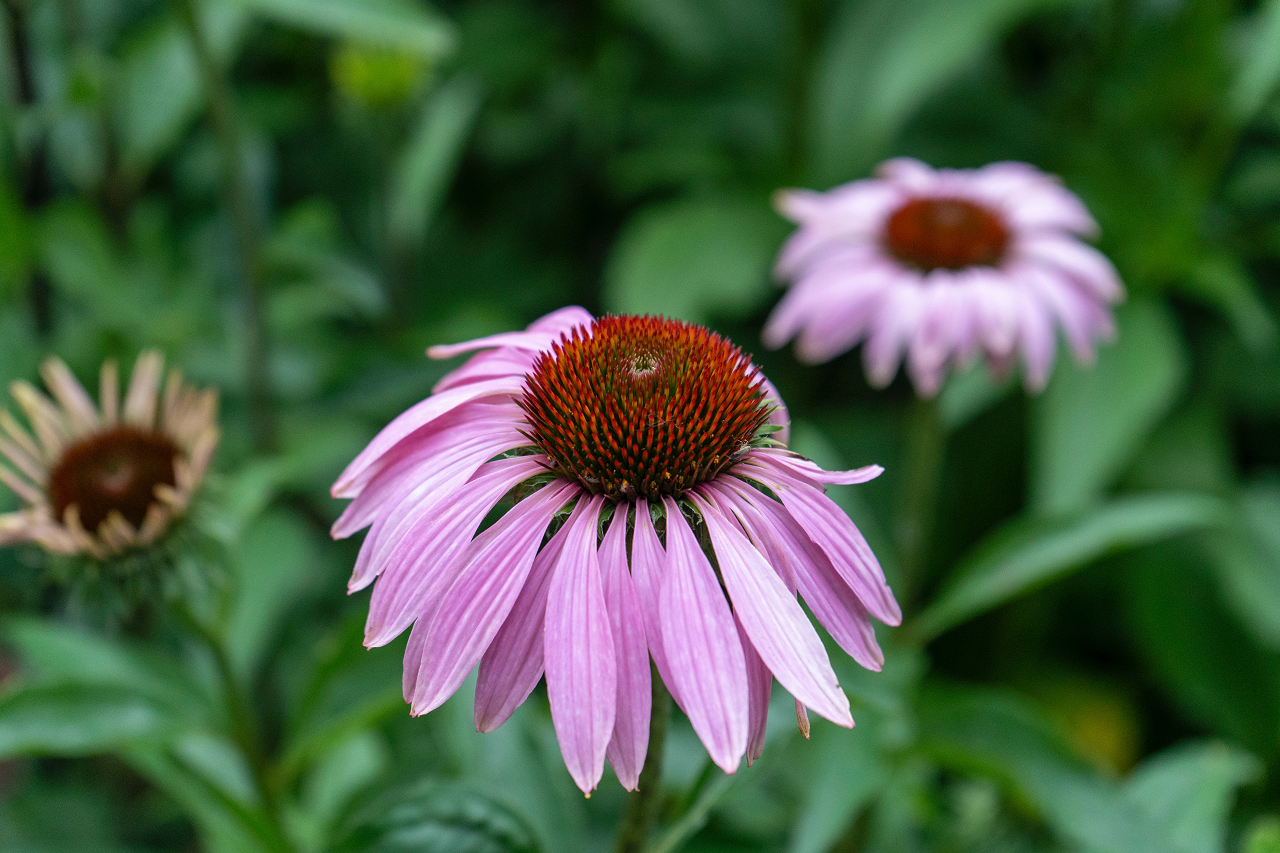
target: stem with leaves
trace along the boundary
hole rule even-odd
[[[268,337],[265,319],[265,286],[261,253],[261,226],[244,166],[231,89],[222,69],[212,52],[195,0],[174,0],[188,30],[208,100],[209,117],[219,150],[223,195],[232,222],[243,284],[246,316],[245,344],[246,378],[249,414],[255,447],[260,451],[274,450],[276,443],[276,424],[268,371]]]

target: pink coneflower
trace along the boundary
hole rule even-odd
[[[355,498],[332,528],[337,538],[370,526],[348,589],[373,588],[365,645],[382,646],[413,624],[405,659],[404,693],[415,715],[433,710],[454,693],[478,663],[474,721],[481,732],[498,728],[527,697],[545,673],[553,721],[568,770],[584,793],[598,785],[606,755],[625,788],[634,789],[645,759],[650,715],[650,659],[717,764],[729,772],[761,753],[770,686],[774,676],[804,706],[845,727],[854,723],[820,638],[796,599],[797,591],[840,646],[864,666],[878,670],[883,660],[869,618],[896,625],[902,616],[877,561],[858,530],[824,493],[824,483],[862,483],[880,474],[879,466],[831,473],[786,450],[773,436],[784,435],[785,411],[770,384],[736,346],[701,327],[652,317],[592,317],[581,308],[565,308],[519,331],[428,350],[437,359],[484,349],[438,383],[432,395],[397,418],[352,462],[332,489],[336,497]],[[478,534],[495,507],[506,513]]]
[[[0,516],[0,545],[29,540],[57,554],[85,554],[102,559],[154,543],[185,510],[202,479],[219,438],[216,391],[199,391],[184,383],[178,370],[170,372],[162,397],[163,356],[150,350],[139,356],[122,404],[116,362],[107,360],[100,369],[100,404],[96,405],[63,362],[53,357],[44,362],[41,372],[53,400],[26,382],[13,382],[11,392],[30,422],[34,437],[6,411],[0,411],[0,452],[14,467],[0,466],[0,480],[26,502],[24,510]]]
[[[774,349],[797,337],[797,354],[804,362],[822,363],[865,341],[863,357],[871,384],[882,387],[891,381],[905,352],[908,372],[921,396],[936,395],[946,371],[984,354],[994,374],[1004,375],[1021,353],[1027,390],[1038,391],[1045,385],[1055,356],[1057,325],[1080,362],[1092,360],[1095,341],[1114,334],[1110,306],[1124,298],[1123,286],[1109,260],[1079,238],[1096,235],[1097,225],[1079,199],[1052,177],[1025,163],[999,162],[974,170],[935,170],[914,159],[898,158],[880,165],[876,178],[855,181],[824,193],[793,189],[777,196],[781,212],[801,226],[782,248],[775,273],[792,286],[770,318],[763,337]]]

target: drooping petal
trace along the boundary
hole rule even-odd
[[[430,396],[405,411],[384,428],[346,468],[330,490],[335,498],[353,498],[358,496],[366,484],[376,463],[390,450],[414,432],[462,404],[481,398],[509,396],[519,393],[524,381],[510,376],[497,379],[475,382]]]
[[[414,695],[413,712],[418,715],[431,711],[445,701],[476,666],[506,618],[525,581],[552,516],[579,491],[577,485],[555,481],[519,503],[472,542],[456,580],[446,592],[430,623]]]
[[[745,757],[749,766],[762,755],[767,727],[767,718],[773,678],[772,674],[752,644],[741,621],[735,612],[734,621],[744,653],[748,687],[748,739]]]
[[[734,477],[722,477],[705,487],[714,491],[744,518],[744,526],[771,564],[784,577],[793,576],[799,592],[818,620],[842,649],[863,666],[879,672],[885,659],[876,639],[870,615],[853,590],[838,573],[827,556],[808,536],[784,506]]]
[[[585,511],[588,502],[580,501],[568,520],[536,556],[528,577],[503,625],[481,659],[476,687],[474,718],[477,731],[490,732],[500,727],[528,697],[542,677],[544,670],[544,630],[547,598],[553,569],[558,561],[570,528],[576,517]]]
[[[644,619],[628,565],[626,533],[629,503],[618,503],[614,515],[599,552],[604,595],[614,642],[617,676],[617,705],[613,733],[605,754],[624,788],[634,791],[645,762],[648,742],[652,695],[649,660],[645,636]]]
[[[392,553],[371,595],[365,642],[370,647],[385,645],[398,635],[416,619],[429,618],[440,598],[453,582],[464,561],[473,538],[482,521],[505,494],[538,470],[527,464],[499,464],[508,460],[498,460],[479,476],[423,517],[419,535],[411,537]]]
[[[445,359],[476,350],[504,347],[510,347],[535,351],[547,349],[564,333],[576,327],[589,325],[594,321],[589,312],[578,306],[568,306],[546,315],[528,326],[525,331],[501,333],[450,345],[439,345],[429,348],[427,352],[430,357],[436,359]]]
[[[844,512],[820,490],[792,475],[771,457],[761,455],[750,457],[735,469],[768,485],[779,497],[792,516],[815,544],[825,552],[842,577],[872,614],[885,624],[896,625],[901,623],[901,610],[886,582],[880,565],[860,532]]]
[[[369,525],[380,516],[390,519],[384,508],[397,506],[416,492],[444,493],[467,480],[481,464],[506,451],[529,443],[519,431],[519,408],[512,403],[496,405],[477,401],[460,406],[402,442],[380,460],[364,488],[347,507],[330,530],[334,538],[344,538]]]
[[[587,794],[596,787],[602,774],[606,750],[614,729],[617,700],[617,665],[596,546],[599,511],[605,499],[597,495],[587,499],[588,506],[574,521],[552,575],[547,603],[544,653],[548,694],[553,723],[567,768],[578,787]]]
[[[794,596],[753,545],[721,512],[704,491],[690,494],[702,514],[719,562],[720,572],[737,617],[742,623],[755,649],[770,671],[789,692],[824,717],[839,725],[853,726],[848,700],[840,687],[820,638]]]
[[[664,496],[667,530],[667,553],[659,607],[662,637],[669,668],[680,695],[686,715],[714,762],[727,773],[735,772],[745,752],[749,725],[747,676],[744,656],[731,611],[712,568],[675,500]]]
[[[86,435],[97,428],[99,419],[97,409],[83,387],[63,362],[54,356],[45,360],[41,366],[41,374],[47,387],[68,414],[70,422],[77,436]]]
[[[683,709],[675,681],[671,674],[664,651],[660,615],[660,599],[666,555],[653,525],[648,502],[641,498],[636,504],[631,561],[632,579],[642,613],[648,649],[660,676],[676,703]]]
[[[879,477],[884,471],[883,466],[872,464],[861,468],[842,471],[830,471],[823,469],[811,461],[791,451],[781,448],[756,448],[750,451],[748,455],[764,454],[769,456],[792,471],[796,476],[806,478],[816,483],[850,485],[866,483]]]

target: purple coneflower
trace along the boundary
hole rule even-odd
[[[996,375],[1008,373],[1020,351],[1027,389],[1038,392],[1046,383],[1056,353],[1056,324],[1080,362],[1091,360],[1095,341],[1113,335],[1111,305],[1123,299],[1124,289],[1109,259],[1079,238],[1096,235],[1097,225],[1079,199],[1049,175],[1025,163],[999,162],[974,170],[935,170],[915,159],[899,158],[880,165],[875,178],[855,181],[824,193],[793,189],[777,196],[781,212],[801,226],[782,248],[775,273],[792,286],[766,324],[765,342],[774,349],[797,337],[797,356],[809,363],[822,363],[865,341],[863,357],[871,384],[882,387],[891,381],[905,352],[908,372],[922,397],[936,394],[948,368],[969,363],[981,352]]]
[[[634,790],[645,759],[650,717],[650,659],[715,762],[729,773],[761,752],[770,687],[775,676],[799,704],[844,727],[854,722],[818,634],[796,599],[797,592],[842,648],[868,669],[883,664],[870,618],[896,625],[902,616],[874,555],[855,526],[824,493],[824,483],[862,483],[880,474],[880,467],[829,473],[780,445],[787,418],[774,389],[745,355],[728,341],[698,326],[653,317],[592,317],[581,308],[565,308],[519,331],[428,350],[437,359],[484,349],[437,384],[432,395],[389,424],[340,476],[332,494],[354,499],[332,529],[341,538],[370,525],[348,589],[356,591],[374,582],[365,645],[382,646],[413,624],[405,658],[404,693],[415,714],[428,713],[454,693],[478,663],[474,721],[481,732],[498,728],[526,698],[545,674],[553,721],[567,767],[580,789],[589,793],[600,780],[606,755],[624,786]],[[481,524],[499,506],[506,512],[480,533]]]
[[[0,515],[0,545],[29,540],[57,554],[86,554],[101,559],[154,543],[187,508],[193,493],[202,480],[219,438],[216,391],[199,391],[184,383],[178,370],[171,371],[160,397],[163,357],[154,350],[140,354],[122,404],[116,362],[107,360],[100,370],[100,403],[96,405],[63,362],[56,358],[46,360],[40,369],[53,400],[26,382],[13,382],[11,393],[29,420],[34,437],[6,411],[0,411],[0,451],[15,468],[0,465],[0,480],[28,504],[18,512]]]

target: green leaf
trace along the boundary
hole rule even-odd
[[[1228,602],[1260,641],[1269,648],[1280,650],[1280,486],[1266,484],[1250,486],[1242,495],[1237,527],[1208,542],[1207,547],[1224,589]]]
[[[1026,704],[1008,695],[993,690],[934,689],[926,692],[919,703],[921,748],[947,767],[990,777],[1013,788],[1042,815],[1058,836],[1093,853],[1167,853],[1174,849],[1162,828],[1113,784],[1073,753],[1057,731]]]
[[[1119,332],[1115,343],[1101,348],[1096,365],[1085,368],[1063,359],[1035,408],[1032,426],[1032,503],[1043,513],[1060,513],[1079,509],[1099,498],[1116,477],[1121,474],[1146,437],[1172,406],[1187,374],[1186,358],[1175,322],[1166,308],[1154,302],[1136,301],[1117,313]]]
[[[134,693],[154,701],[192,721],[212,719],[217,713],[213,700],[199,684],[171,660],[146,649],[131,647],[122,641],[96,635],[71,626],[40,618],[14,616],[5,620],[0,627],[4,640],[17,651],[29,673],[42,685],[90,685]]]
[[[1025,518],[1012,522],[979,545],[961,564],[945,588],[918,619],[914,628],[924,637],[933,637],[976,615],[1040,585],[1063,576],[1107,554],[1133,548],[1192,531],[1225,524],[1231,515],[1225,502],[1209,496],[1176,493],[1123,498],[1093,510],[1064,519]]]
[[[1275,50],[1280,41],[1280,0],[1267,0],[1256,13],[1250,24],[1252,30],[1242,62],[1231,91],[1231,105],[1237,118],[1247,122],[1260,110],[1280,80],[1280,51]]]
[[[420,243],[445,195],[480,109],[482,98],[480,87],[472,80],[457,79],[441,87],[425,104],[417,129],[407,144],[396,167],[388,205],[388,228],[393,239],[406,247],[414,247]]]
[[[443,58],[452,52],[457,39],[452,23],[424,5],[403,0],[238,0],[242,5],[257,13],[285,24],[329,36],[405,50],[430,59]]]
[[[476,790],[460,785],[450,785],[429,780],[393,789],[353,815],[331,849],[332,853],[484,853],[535,853],[539,848],[523,819],[504,805]]]
[[[116,688],[64,684],[56,685],[19,687],[0,698],[0,758],[30,754],[67,756],[87,755],[110,751],[136,741],[167,738],[180,728],[178,720],[154,702],[137,694]]]
[[[691,322],[704,322],[715,313],[742,317],[752,311],[768,294],[768,270],[785,228],[763,200],[720,198],[684,199],[653,205],[641,211],[627,223],[612,249],[606,272],[604,298],[607,309],[615,313],[658,314]]]
[[[1241,853],[1280,853],[1280,819],[1272,815],[1268,815],[1257,819],[1252,823],[1246,833],[1241,848]]]
[[[137,771],[175,799],[193,819],[200,831],[204,848],[211,853],[275,853],[288,848],[271,822],[254,806],[240,801],[169,750],[147,745],[140,745],[127,750],[122,757]]]
[[[806,752],[812,752],[812,764],[788,848],[789,853],[825,853],[840,837],[862,808],[879,793],[887,778],[888,770],[880,754],[879,726],[859,716],[856,733],[815,721]]]
[[[1161,827],[1174,843],[1171,853],[1223,853],[1233,796],[1237,788],[1253,781],[1261,775],[1262,765],[1254,756],[1226,744],[1210,742],[1192,742],[1169,749],[1148,760],[1131,775],[1125,784],[1126,794]]]
[[[1280,332],[1269,308],[1262,298],[1255,281],[1238,257],[1224,253],[1209,256],[1199,261],[1181,285],[1183,291],[1215,307],[1231,325],[1238,336],[1252,351],[1265,352],[1275,348]]]
[[[228,652],[238,671],[247,676],[256,669],[285,613],[297,600],[304,587],[316,577],[320,554],[314,535],[300,519],[280,511],[262,517],[246,531],[236,558],[236,596],[227,633]]]
[[[204,100],[203,86],[187,31],[176,16],[166,13],[160,15],[152,26],[127,44],[121,62],[114,116],[124,164],[130,171],[141,174],[174,145],[201,110]],[[203,18],[204,29],[215,57],[225,65],[234,54],[247,19],[237,4],[214,0],[197,4]]]
[[[1222,603],[1220,593],[1199,550],[1169,545],[1154,547],[1126,558],[1122,567],[1127,589],[1129,617],[1137,644],[1161,684],[1190,718],[1262,755],[1272,756],[1280,745],[1280,656],[1260,646]]]
[[[1068,4],[1069,0],[968,0],[962,4],[941,0],[907,3],[896,0],[872,0],[862,3],[844,3],[828,33],[818,57],[810,103],[814,105],[810,140],[812,185],[823,187],[861,175],[886,154],[892,139],[907,118],[927,98],[969,66],[985,50],[994,48],[1001,36],[1018,21],[1034,13]]]

